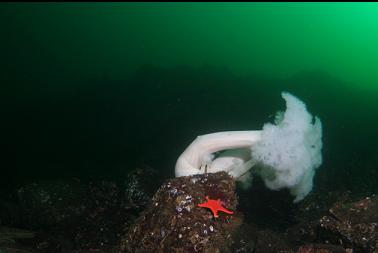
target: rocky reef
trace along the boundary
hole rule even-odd
[[[290,199],[282,198],[286,194],[281,192],[262,192],[257,182],[253,187],[256,196],[244,195],[239,191],[235,182],[229,175],[223,172],[167,179],[161,185],[152,170],[138,168],[129,173],[125,179],[118,182],[104,181],[86,182],[75,179],[71,180],[37,182],[25,185],[17,189],[14,201],[0,199],[0,252],[45,253],[85,253],[89,252],[110,253],[143,252],[207,252],[268,253],[272,252],[293,253],[375,253],[378,249],[378,196],[374,195],[357,197],[348,192],[327,192],[315,191],[299,204],[292,205]],[[252,210],[246,203],[251,203]],[[220,211],[217,216],[214,210]]]
[[[237,206],[237,197],[235,193],[235,182],[227,173],[221,172],[222,173],[205,174],[178,178],[167,180],[160,188],[154,196],[150,204],[138,219],[135,225],[133,225],[125,236],[121,246],[121,252],[231,252],[230,247],[232,243],[232,235],[242,223],[242,215],[237,211],[231,215],[226,213],[220,212],[219,217],[215,217],[213,213],[208,209],[197,206],[209,199],[218,199],[222,201],[224,206],[231,210],[236,210]]]

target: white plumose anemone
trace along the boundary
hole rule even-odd
[[[295,196],[294,202],[300,201],[312,190],[314,171],[322,164],[322,127],[320,119],[309,114],[304,103],[289,93],[283,91],[282,96],[286,103],[286,112],[277,112],[275,124],[266,123],[262,130],[248,131],[226,131],[198,136],[178,158],[175,169],[176,177],[205,173],[212,173],[220,171],[224,171],[243,183],[243,187],[248,187],[252,180],[252,171],[261,176],[268,188],[275,190],[286,188],[290,189],[291,194]],[[220,151],[224,151],[217,157],[213,154]]]

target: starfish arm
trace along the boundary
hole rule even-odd
[[[233,214],[234,212],[229,210],[225,208],[221,208],[218,210],[229,214]]]

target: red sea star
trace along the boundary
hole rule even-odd
[[[222,206],[222,203],[220,199],[216,200],[212,200],[207,196],[206,195],[207,202],[200,204],[197,205],[200,207],[210,208],[214,215],[214,217],[219,217],[218,212],[219,211],[221,211],[229,214],[233,214],[233,211],[231,211],[227,209]]]

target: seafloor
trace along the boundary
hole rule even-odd
[[[290,195],[284,191],[268,191],[261,182],[257,181],[249,192],[241,190],[232,178],[225,173],[206,174],[158,181],[155,170],[148,168],[137,168],[128,174],[126,178],[117,182],[68,180],[36,182],[19,187],[0,201],[0,252],[46,253],[83,252],[211,252],[355,252],[378,252],[378,197],[373,195],[361,197],[353,196],[348,192],[327,192],[315,189],[311,194],[298,204],[293,204]],[[199,208],[198,204],[205,202],[207,197],[214,199],[220,199],[225,207],[235,213],[231,214],[220,212],[216,219],[208,208]]]

